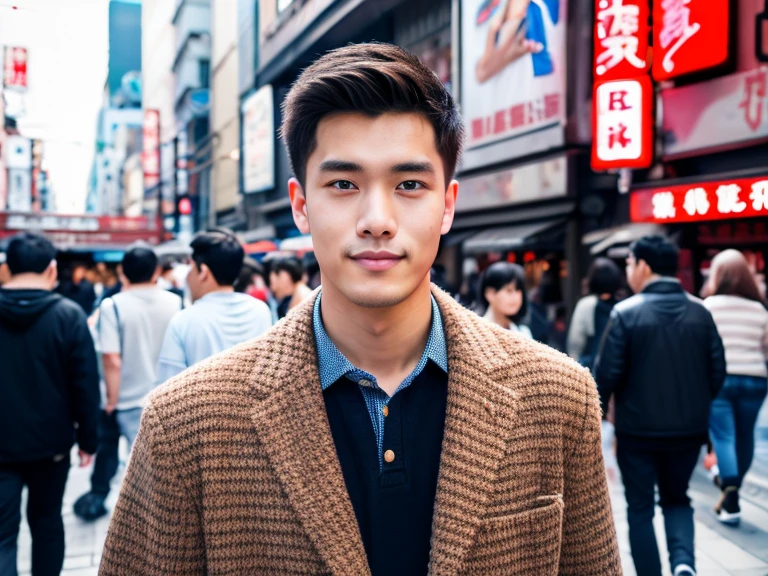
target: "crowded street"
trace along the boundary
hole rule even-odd
[[[0,0],[0,576],[192,576],[282,574],[361,576],[768,576],[768,0]]]

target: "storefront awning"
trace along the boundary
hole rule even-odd
[[[558,219],[541,222],[521,224],[499,228],[493,228],[481,231],[464,242],[463,250],[464,254],[474,254],[488,252],[503,252],[521,248],[528,244],[537,236],[564,223],[565,219]]]
[[[597,255],[607,251],[613,247],[627,245],[644,236],[651,235],[665,235],[663,227],[655,224],[627,224],[622,226],[612,229],[610,233],[594,245],[590,250],[591,255]],[[583,243],[588,244],[588,239],[586,234]]]

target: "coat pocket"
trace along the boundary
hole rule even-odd
[[[532,508],[509,515],[498,517],[488,518],[481,524],[475,543],[470,552],[466,566],[466,574],[542,575],[556,575],[558,571],[564,506],[562,495],[540,497],[534,500]]]

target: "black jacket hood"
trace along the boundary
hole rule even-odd
[[[45,290],[29,289],[12,290],[0,289],[0,324],[12,330],[23,331],[30,327],[47,309],[60,300],[61,296]]]

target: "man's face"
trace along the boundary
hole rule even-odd
[[[646,263],[642,260],[638,261],[633,254],[630,253],[626,260],[626,273],[627,281],[633,292],[637,293],[641,292],[647,281],[650,275],[650,269]]]
[[[424,283],[429,281],[429,273],[437,252],[440,236],[448,231],[452,223],[458,184],[454,181],[446,185],[442,160],[436,148],[434,131],[430,123],[419,114],[391,113],[372,118],[359,113],[343,113],[326,117],[319,123],[316,134],[317,146],[307,161],[306,182],[304,190],[294,179],[289,185],[296,224],[302,232],[312,234],[314,250],[323,276],[323,286],[339,292],[350,302],[363,307],[388,307],[402,302]]]

